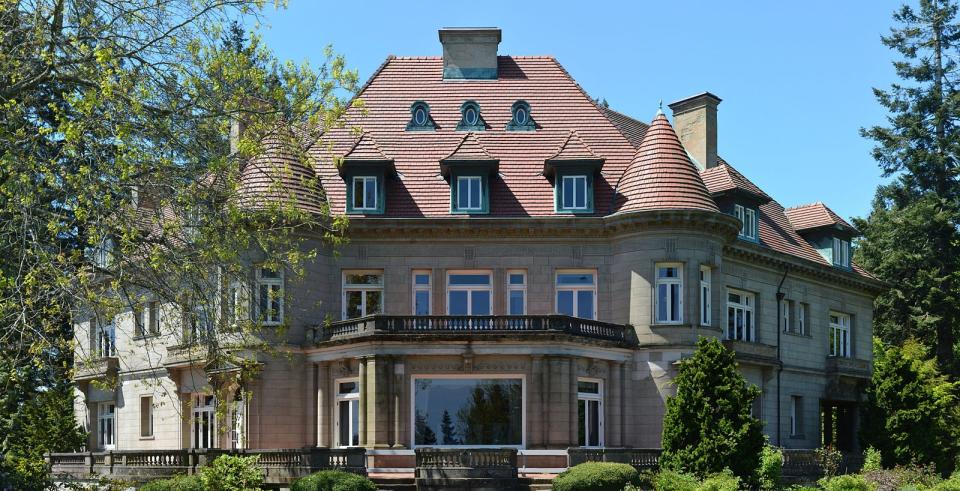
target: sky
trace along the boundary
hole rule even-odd
[[[886,112],[876,101],[871,88],[886,88],[897,80],[891,63],[897,56],[879,40],[893,25],[892,14],[902,1],[880,0],[837,1],[807,0],[801,2],[715,1],[533,2],[485,0],[479,2],[418,0],[414,2],[290,0],[286,9],[269,9],[261,20],[263,40],[280,58],[321,64],[324,46],[331,44],[365,82],[387,56],[441,55],[437,31],[440,27],[491,26],[502,28],[501,55],[553,55],[591,96],[605,98],[613,109],[649,123],[661,101],[668,103],[707,90],[723,99],[718,111],[718,154],[786,207],[822,200],[844,218],[867,215],[882,173],[870,154],[873,143],[859,136],[859,128],[886,123]]]

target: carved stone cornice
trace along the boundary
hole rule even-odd
[[[884,290],[887,286],[882,281],[853,272],[842,270],[826,265],[816,263],[790,255],[777,252],[758,245],[748,243],[743,240],[727,244],[724,248],[724,255],[749,261],[751,264],[765,266],[780,270],[788,267],[791,274],[800,273],[836,285],[841,285],[863,290],[875,294]]]

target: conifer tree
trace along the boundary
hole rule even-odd
[[[660,462],[663,468],[686,472],[702,477],[729,469],[751,487],[759,485],[757,472],[765,442],[762,433],[762,422],[751,415],[752,402],[761,394],[759,388],[749,384],[738,371],[734,353],[714,338],[700,338],[693,356],[680,362],[679,372],[675,379],[676,395],[668,398],[662,436],[663,453]]]

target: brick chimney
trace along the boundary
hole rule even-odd
[[[673,112],[674,126],[681,142],[700,170],[715,167],[717,163],[717,107],[722,100],[710,92],[704,92],[669,104],[670,108]]]
[[[497,55],[498,45],[501,40],[501,32],[500,28],[465,27],[461,28],[443,28],[439,30],[439,38],[443,48],[443,79],[457,80],[472,79],[496,79],[498,74],[497,65]]]

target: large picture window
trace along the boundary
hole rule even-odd
[[[754,310],[755,303],[754,294],[742,291],[730,289],[728,290],[727,307],[727,326],[726,335],[727,339],[753,342],[756,341]]]
[[[556,310],[560,314],[589,319],[596,319],[596,273],[592,271],[561,271],[556,273]]]
[[[850,357],[850,316],[839,312],[830,312],[829,316],[830,332],[830,356],[845,357]]]
[[[342,315],[344,320],[381,313],[383,309],[383,276],[382,271],[344,271],[343,276],[343,297],[342,301],[343,309]]]
[[[682,296],[683,288],[682,275],[683,269],[681,264],[677,263],[656,264],[655,312],[656,324],[682,324]]]
[[[500,377],[468,378],[439,377],[415,377],[413,381],[414,389],[413,412],[414,446],[523,446],[524,411],[523,396],[523,379],[518,377]]]
[[[337,446],[341,447],[360,446],[359,437],[360,433],[359,426],[359,404],[360,392],[358,379],[337,380],[336,411],[336,424]]]

